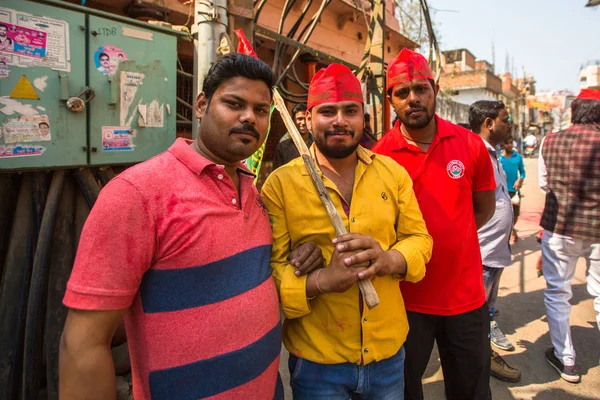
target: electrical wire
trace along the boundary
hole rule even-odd
[[[428,5],[426,0],[420,0],[422,8],[426,23],[427,28],[430,41],[430,48],[429,61],[431,64],[434,49],[436,58],[435,63],[436,75],[435,82],[438,83],[441,75],[441,55],[437,39],[434,31],[430,13]]]
[[[306,43],[312,34],[319,20],[327,6],[331,3],[331,0],[323,0],[321,6],[313,18],[312,23],[308,29],[304,36],[299,36],[303,39],[300,40],[301,44],[306,44]],[[296,60],[300,53],[300,49],[296,49],[287,66],[278,78],[276,82],[276,86],[280,83],[287,73],[291,67],[291,66]]]
[[[308,11],[311,5],[313,0],[306,0],[305,5],[300,15],[290,30],[287,35],[288,38],[293,38],[293,37],[300,26]]]
[[[283,32],[284,23],[288,15],[289,11],[296,1],[297,0],[286,0],[283,8],[277,32],[280,36]],[[278,68],[279,59],[280,59],[279,55],[281,51],[281,45],[278,41],[276,44],[274,58],[273,69],[275,72]]]
[[[293,82],[308,92],[308,83],[302,82],[295,69],[296,67],[295,62],[291,63],[291,69],[292,75],[289,74],[290,70],[289,67],[287,70],[283,68],[283,59],[291,46],[278,42],[277,41],[273,66],[273,70],[278,77],[282,80],[286,78]],[[288,33],[286,37],[293,39],[302,22],[306,16],[312,4],[312,0],[306,0],[302,12]],[[305,101],[307,97],[307,93],[301,94],[292,93],[282,87],[282,95],[286,100],[296,103]],[[279,26],[279,34],[282,34],[284,23],[295,1],[292,2],[286,1],[282,13]],[[304,35],[309,27],[321,16],[318,11],[301,32],[300,36]],[[296,97],[302,99],[299,101],[293,98]]]
[[[291,70],[294,79],[293,80],[304,89],[308,91],[309,85],[310,84],[302,82],[300,78],[299,78],[296,70],[296,66],[297,65],[293,64]]]
[[[254,21],[256,24],[258,20],[263,7],[266,3],[267,0],[260,0],[260,1],[256,7]],[[256,5],[256,2],[255,3]]]
[[[313,0],[306,0],[304,7],[300,15],[286,36],[292,40],[297,31],[305,17],[311,5]],[[277,46],[280,46],[281,48],[278,54],[286,54],[290,46],[288,45],[277,42]],[[277,74],[279,67],[280,63],[278,62],[276,66],[274,61],[274,66],[278,67],[273,69]],[[282,15],[282,19],[287,17],[287,15]]]

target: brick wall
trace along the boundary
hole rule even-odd
[[[440,78],[440,87],[443,89],[450,89],[471,88],[486,87],[486,76],[485,71],[462,71],[464,72],[447,73],[443,73]]]
[[[465,70],[471,69],[475,69],[475,58],[473,55],[466,51],[463,51],[464,60],[465,68],[466,66]]]
[[[502,86],[502,81],[500,78],[488,71],[485,71],[486,83],[485,87],[491,91],[499,94],[503,93]]]
[[[465,89],[484,88],[495,93],[503,94],[502,80],[487,70],[476,70],[474,71],[466,71],[454,73],[443,73],[440,78],[440,87],[443,89],[449,89],[458,90]]]

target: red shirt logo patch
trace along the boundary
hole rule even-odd
[[[448,163],[447,168],[447,172],[450,178],[454,179],[458,179],[462,177],[464,174],[465,168],[463,163],[459,160],[453,160]]]

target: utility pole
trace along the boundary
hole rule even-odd
[[[209,69],[216,60],[217,56],[217,49],[221,34],[227,32],[227,0],[194,0],[194,21],[191,32],[194,39],[194,77],[193,81],[194,93],[194,102],[198,95],[202,90],[204,79]],[[194,114],[192,117],[192,133],[194,139],[197,135],[199,122]]]
[[[373,103],[372,118],[374,125],[374,133],[378,140],[382,137],[388,127],[384,125],[384,121],[390,118],[384,118],[386,114],[389,115],[389,111],[386,106],[385,81],[385,63],[384,59],[385,39],[385,4],[383,0],[372,0],[372,10],[371,17],[375,23],[370,53],[371,57],[369,65],[369,69],[372,75],[371,82],[373,97]]]

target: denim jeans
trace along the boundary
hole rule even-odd
[[[571,282],[574,276],[578,257],[585,257],[588,265],[587,284],[588,291],[594,298],[594,307],[597,314],[597,324],[600,329],[600,243],[596,243],[590,240],[583,240],[553,233],[549,231],[544,231],[542,241],[543,275],[547,283],[544,300],[547,313],[550,335],[555,355],[564,365],[569,366],[575,365],[576,355],[571,336],[570,322],[571,306],[570,301],[572,294]]]
[[[404,400],[404,369],[405,351],[403,346],[397,354],[387,359],[365,365],[358,365],[350,363],[334,364],[320,364],[303,359],[290,354],[289,360],[290,380],[294,400],[314,400],[318,399],[345,400],[351,399],[372,400]]]
[[[498,294],[500,278],[504,269],[505,268],[498,268],[483,266],[483,276],[484,286],[486,294],[486,298],[489,311],[491,321],[494,319],[495,305]]]

